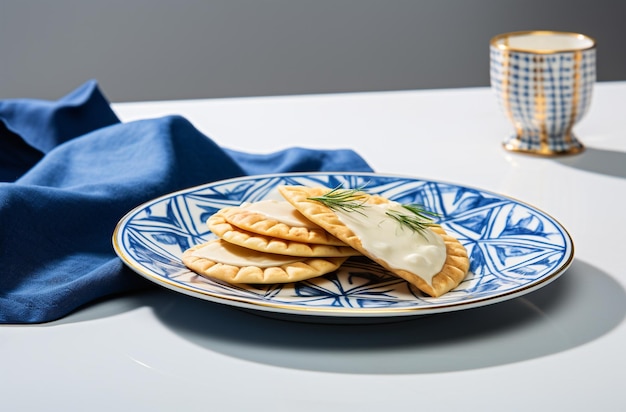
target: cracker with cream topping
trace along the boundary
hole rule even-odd
[[[255,251],[232,244],[221,239],[216,239],[191,247],[182,254],[182,261],[187,267],[200,275],[235,284],[245,283],[250,284],[267,284],[296,282],[324,275],[337,269],[348,258],[342,257],[319,258],[315,257],[307,258],[271,254]]]
[[[444,242],[446,250],[445,261],[441,270],[433,276],[431,283],[424,279],[417,273],[412,273],[402,269],[392,268],[383,258],[374,255],[363,247],[363,241],[349,228],[344,224],[333,210],[321,203],[309,198],[323,196],[332,190],[324,187],[313,188],[301,186],[284,186],[279,188],[280,194],[307,218],[320,226],[336,237],[379,264],[391,272],[417,287],[421,291],[433,297],[438,297],[458,286],[465,277],[469,269],[469,258],[465,249],[456,238],[447,234],[444,229],[438,226],[431,227],[426,230],[431,230],[441,236]],[[364,202],[381,204],[389,201],[382,197],[363,194]]]
[[[216,235],[227,242],[256,251],[284,255],[302,257],[343,257],[361,255],[356,250],[342,242],[340,244],[344,246],[337,246],[322,244],[305,243],[262,235],[244,230],[233,225],[227,221],[228,210],[220,210],[213,215],[207,220],[207,224],[210,230]]]

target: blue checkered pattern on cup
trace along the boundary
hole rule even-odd
[[[518,150],[536,152],[564,152],[581,145],[572,132],[573,125],[582,118],[589,106],[595,77],[595,49],[539,54],[500,49],[492,45],[490,49],[490,71],[491,83],[501,105],[516,129],[516,134],[511,140]]]

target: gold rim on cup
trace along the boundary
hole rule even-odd
[[[490,45],[499,49],[504,50],[518,52],[523,52],[537,54],[548,54],[561,53],[590,50],[596,47],[596,41],[594,38],[584,34],[572,32],[543,30],[532,30],[528,31],[517,31],[499,34],[493,37],[490,41]],[[562,48],[554,49],[539,49],[523,47],[516,47],[508,45],[508,39],[513,37],[528,36],[530,35],[535,36],[551,36],[558,35],[572,37],[581,40],[586,40],[589,44],[583,47]]]

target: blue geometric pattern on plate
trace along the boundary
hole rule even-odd
[[[573,260],[573,244],[567,231],[550,216],[524,203],[493,193],[453,184],[413,178],[364,173],[292,173],[236,178],[187,189],[158,198],[137,207],[120,220],[113,237],[114,248],[122,260],[135,271],[156,283],[176,291],[208,300],[251,309],[302,315],[358,317],[384,317],[427,314],[475,307],[494,303],[522,295],[543,286],[561,275]],[[183,251],[193,245],[215,238],[205,223],[209,216],[221,208],[264,199],[282,199],[275,188],[281,185],[364,187],[368,191],[402,203],[418,203],[440,215],[438,223],[465,246],[470,257],[470,273],[457,288],[438,298],[432,298],[363,257],[351,258],[335,273],[306,281],[282,285],[233,285],[199,276],[188,270],[180,261]]]

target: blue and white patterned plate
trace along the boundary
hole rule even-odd
[[[366,173],[294,173],[235,178],[191,188],[160,197],[135,208],[120,220],[113,236],[114,248],[121,259],[137,273],[158,284],[175,291],[207,300],[278,315],[305,315],[338,318],[384,318],[438,313],[487,305],[517,297],[544,286],[558,277],[568,268],[573,259],[573,243],[567,231],[555,220],[540,210],[507,197],[473,188],[422,179]],[[220,208],[263,199],[281,199],[276,189],[280,185],[364,187],[369,191],[403,203],[419,203],[441,215],[439,223],[465,246],[470,256],[470,273],[457,288],[438,298],[427,297],[403,280],[396,277],[364,258],[351,258],[336,272],[316,279],[283,285],[233,285],[199,276],[187,269],[180,260],[183,251],[191,246],[216,237],[207,229],[206,219]]]

